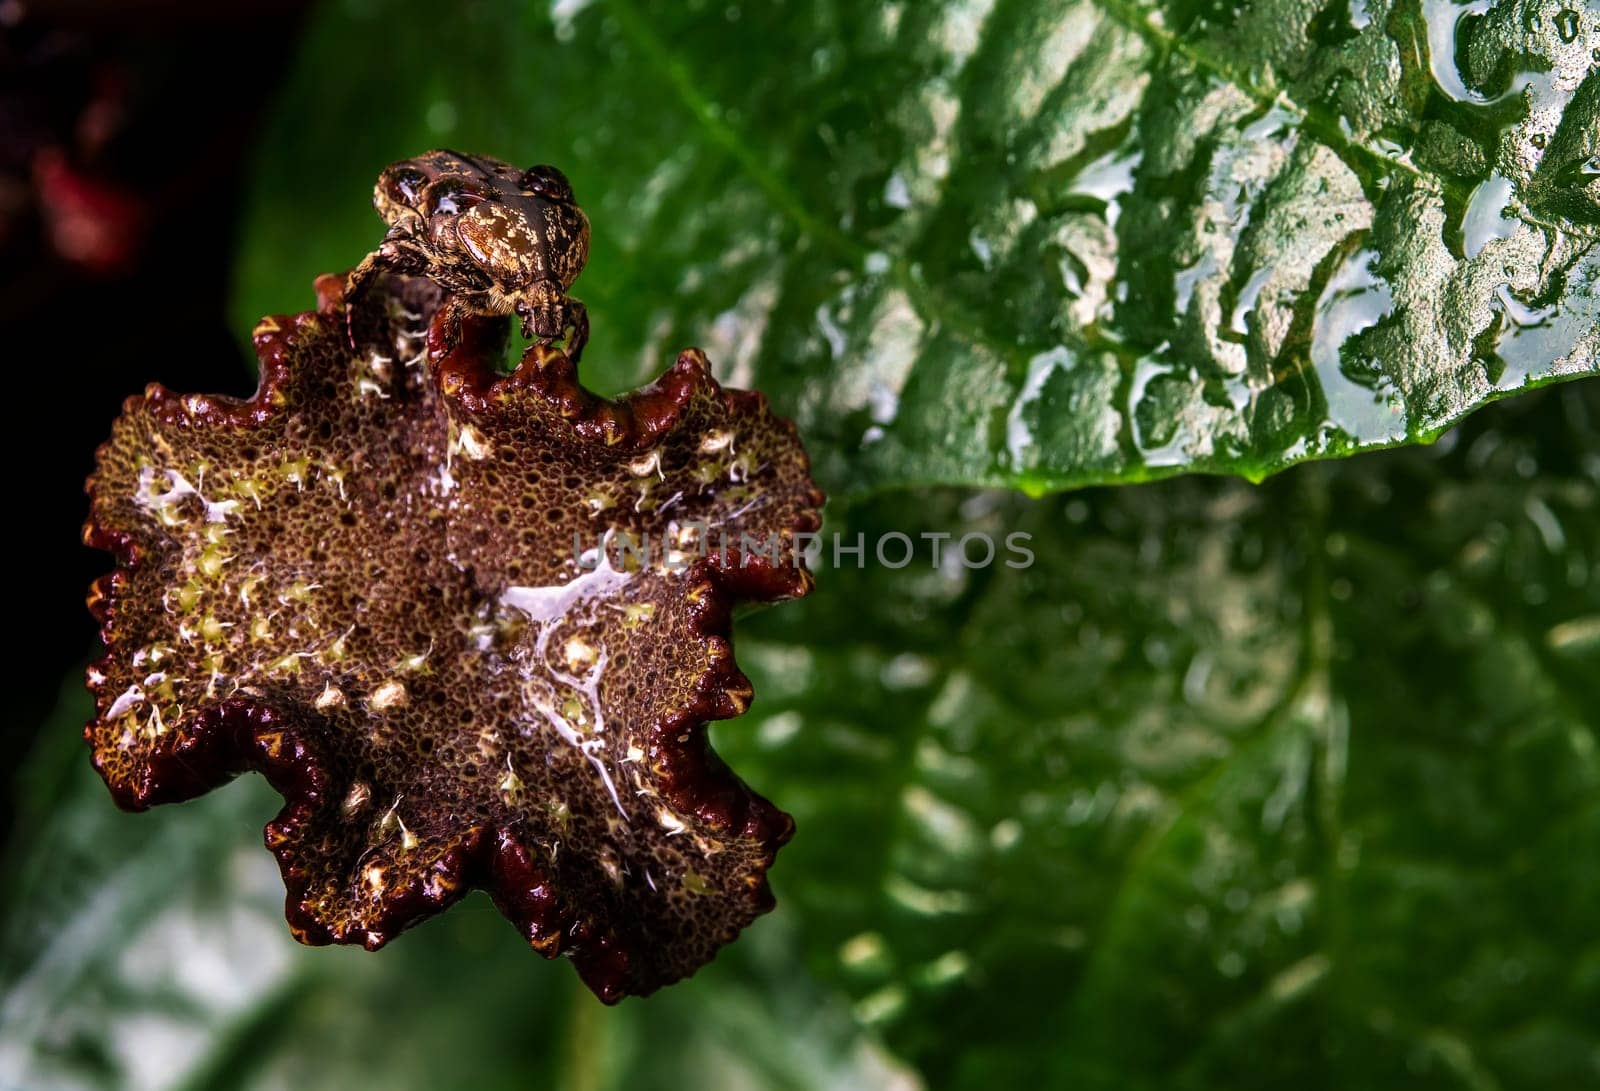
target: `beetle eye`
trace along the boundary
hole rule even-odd
[[[421,193],[427,182],[427,176],[420,170],[413,167],[399,167],[386,172],[386,183],[391,196],[399,199],[409,206],[415,207]]]
[[[553,166],[541,164],[530,168],[522,175],[521,185],[528,191],[557,201],[570,202],[574,200],[572,189],[565,175]]]
[[[446,179],[428,189],[424,202],[424,214],[431,217],[436,214],[456,215],[480,203],[485,198],[476,188],[456,179]]]

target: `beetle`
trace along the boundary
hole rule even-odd
[[[358,299],[380,272],[427,276],[445,291],[444,314],[447,344],[455,345],[463,315],[519,316],[523,336],[546,346],[566,338],[565,353],[576,363],[590,333],[586,307],[567,294],[588,261],[589,223],[562,171],[540,164],[523,170],[496,159],[439,149],[387,166],[378,176],[373,197],[374,208],[389,226],[383,242],[352,271],[346,282],[346,301]]]

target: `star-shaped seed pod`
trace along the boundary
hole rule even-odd
[[[305,943],[361,943],[373,949],[479,886],[543,955],[567,954],[603,1001],[649,992],[695,971],[772,902],[765,874],[792,821],[744,785],[707,747],[704,722],[742,713],[752,690],[732,660],[729,611],[738,602],[794,598],[811,586],[794,537],[816,530],[821,499],[793,426],[773,415],[761,394],[721,389],[699,350],[687,350],[656,384],[614,403],[583,391],[566,356],[535,344],[510,375],[498,374],[505,324],[470,319],[452,346],[438,328],[439,291],[430,281],[389,276],[360,298],[347,326],[341,279],[320,278],[317,311],[263,320],[255,332],[261,383],[250,400],[175,394],[156,385],[129,401],[98,456],[85,541],[113,552],[119,564],[90,594],[108,652],[87,674],[98,712],[85,731],[95,764],[118,802],[131,810],[193,797],[247,770],[262,772],[287,801],[265,832],[285,878],[290,929]]]

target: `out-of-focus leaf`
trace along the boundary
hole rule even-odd
[[[1234,5],[1173,0],[951,0],[739,4],[622,0],[535,5],[489,0],[444,9],[414,0],[356,0],[327,6],[315,22],[260,155],[240,274],[238,327],[285,308],[314,274],[353,265],[382,235],[365,197],[382,164],[442,143],[566,168],[594,224],[594,258],[578,289],[595,318],[589,378],[613,389],[651,375],[683,344],[700,344],[738,385],[761,387],[802,424],[830,491],[925,483],[1014,485],[1034,492],[1198,469],[1258,476],[1289,462],[1430,437],[1487,399],[1596,369],[1600,330],[1600,14],[1576,0],[1260,0]]]
[[[1600,753],[1595,745],[1600,706],[1600,399],[1574,388],[1517,414],[1495,413],[1440,447],[1295,470],[1262,487],[1196,478],[1031,505],[998,495],[873,505],[840,528],[847,536],[945,531],[1030,532],[1033,567],[933,571],[927,551],[908,569],[822,572],[819,597],[791,619],[764,615],[740,649],[757,687],[759,728],[722,731],[719,743],[756,786],[794,813],[799,833],[774,877],[779,901],[798,913],[814,970],[851,993],[857,1015],[938,1085],[973,1088],[1025,1083],[1069,1087],[1580,1087],[1600,1082]]]

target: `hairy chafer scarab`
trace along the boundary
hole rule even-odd
[[[585,305],[566,295],[588,260],[589,224],[561,170],[544,164],[523,170],[492,158],[438,150],[391,164],[381,172],[374,190],[374,207],[390,227],[381,245],[349,275],[346,296],[354,301],[380,271],[430,277],[444,290],[447,340],[454,344],[462,315],[519,316],[524,337],[546,345],[566,338],[566,354],[577,362],[589,334]]]

